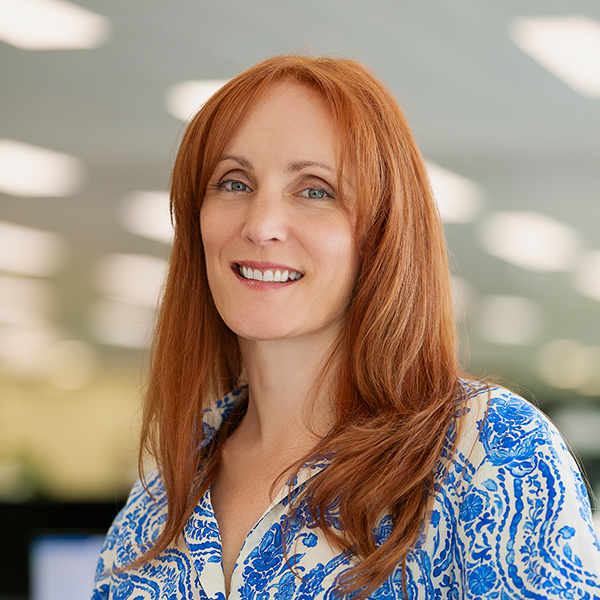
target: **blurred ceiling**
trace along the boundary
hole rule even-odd
[[[55,356],[71,356],[70,369],[81,368],[90,354],[102,361],[138,364],[144,325],[152,315],[144,299],[134,299],[119,310],[103,275],[113,254],[139,254],[164,259],[168,254],[168,245],[126,231],[121,224],[126,197],[139,190],[166,190],[182,123],[165,110],[166,90],[184,80],[227,79],[264,57],[301,49],[352,56],[371,66],[396,93],[426,158],[478,184],[483,207],[470,222],[445,225],[466,313],[461,329],[470,342],[468,369],[480,374],[496,374],[533,392],[541,402],[570,399],[584,401],[600,396],[600,302],[578,293],[571,282],[586,251],[600,250],[600,99],[581,96],[512,43],[508,29],[516,16],[584,15],[600,21],[600,4],[591,0],[271,0],[155,1],[77,0],[77,4],[107,18],[112,25],[109,40],[97,49],[33,51],[0,42],[0,139],[11,139],[76,156],[84,162],[85,182],[71,197],[21,197],[0,193],[0,221],[58,233],[64,241],[63,260],[53,275],[33,278],[49,290],[45,322],[54,333],[46,339]],[[542,214],[573,229],[581,246],[569,269],[540,272],[519,267],[489,253],[482,242],[490,216],[503,211],[527,211]],[[36,324],[11,321],[10,313],[0,325],[0,363],[6,374],[35,377],[36,368],[27,363],[27,353],[45,348],[41,342],[19,350],[18,329]],[[114,317],[122,330],[130,322],[141,328],[129,349],[117,333],[110,339],[101,332]],[[502,335],[516,326],[524,335]]]

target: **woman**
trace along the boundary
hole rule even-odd
[[[268,598],[292,600],[349,596],[355,598],[591,598],[600,595],[600,547],[594,533],[587,496],[578,471],[558,434],[537,410],[511,392],[462,379],[456,361],[452,299],[443,234],[422,161],[404,117],[389,91],[363,68],[350,60],[286,55],[264,61],[230,81],[207,102],[187,129],[174,167],[171,195],[176,237],[157,331],[142,433],[142,450],[149,450],[159,467],[138,484],[109,531],[99,564],[93,598]]]

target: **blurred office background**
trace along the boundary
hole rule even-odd
[[[170,240],[167,200],[169,174],[184,122],[223,81],[264,57],[300,49],[349,55],[371,66],[398,96],[427,162],[452,254],[465,369],[481,376],[501,375],[500,381],[537,403],[561,428],[586,466],[591,488],[600,491],[600,5],[592,0],[409,0],[153,0],[0,0],[0,506],[4,546],[11,545],[10,558],[1,558],[0,598],[28,596],[22,556],[44,554],[46,532],[102,531],[111,520],[135,478],[136,440],[147,347]]]

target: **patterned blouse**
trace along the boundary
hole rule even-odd
[[[600,546],[593,525],[587,493],[575,463],[556,429],[535,407],[505,389],[497,388],[472,390],[461,438],[447,478],[437,493],[429,526],[407,560],[407,592],[410,599],[537,599],[600,600]],[[135,569],[115,573],[110,571],[130,564],[156,537],[165,518],[165,494],[160,478],[154,471],[147,482],[155,503],[138,482],[133,489],[128,502],[109,529],[98,565],[92,600],[143,600],[147,599],[226,600],[220,537],[209,490],[196,506],[179,539],[154,559]],[[231,577],[230,600],[334,600],[336,578],[355,563],[353,557],[330,548],[318,527],[301,518],[284,526],[289,493],[286,485],[247,536]],[[204,415],[204,428],[210,440],[231,408],[248,393],[244,387],[224,397]],[[369,598],[378,600],[403,598],[400,566]],[[324,463],[303,470],[291,484],[292,497],[328,465]],[[383,542],[391,530],[391,518],[385,515],[375,529],[376,542]],[[288,558],[296,574],[286,564],[282,537],[286,536]],[[299,504],[299,517],[307,506]]]

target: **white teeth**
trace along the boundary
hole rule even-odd
[[[300,279],[303,275],[300,272],[284,270],[285,271],[277,270],[274,272],[271,270],[267,270],[263,273],[257,269],[253,269],[239,264],[239,272],[245,279],[257,281],[286,283],[288,280],[293,281]]]

